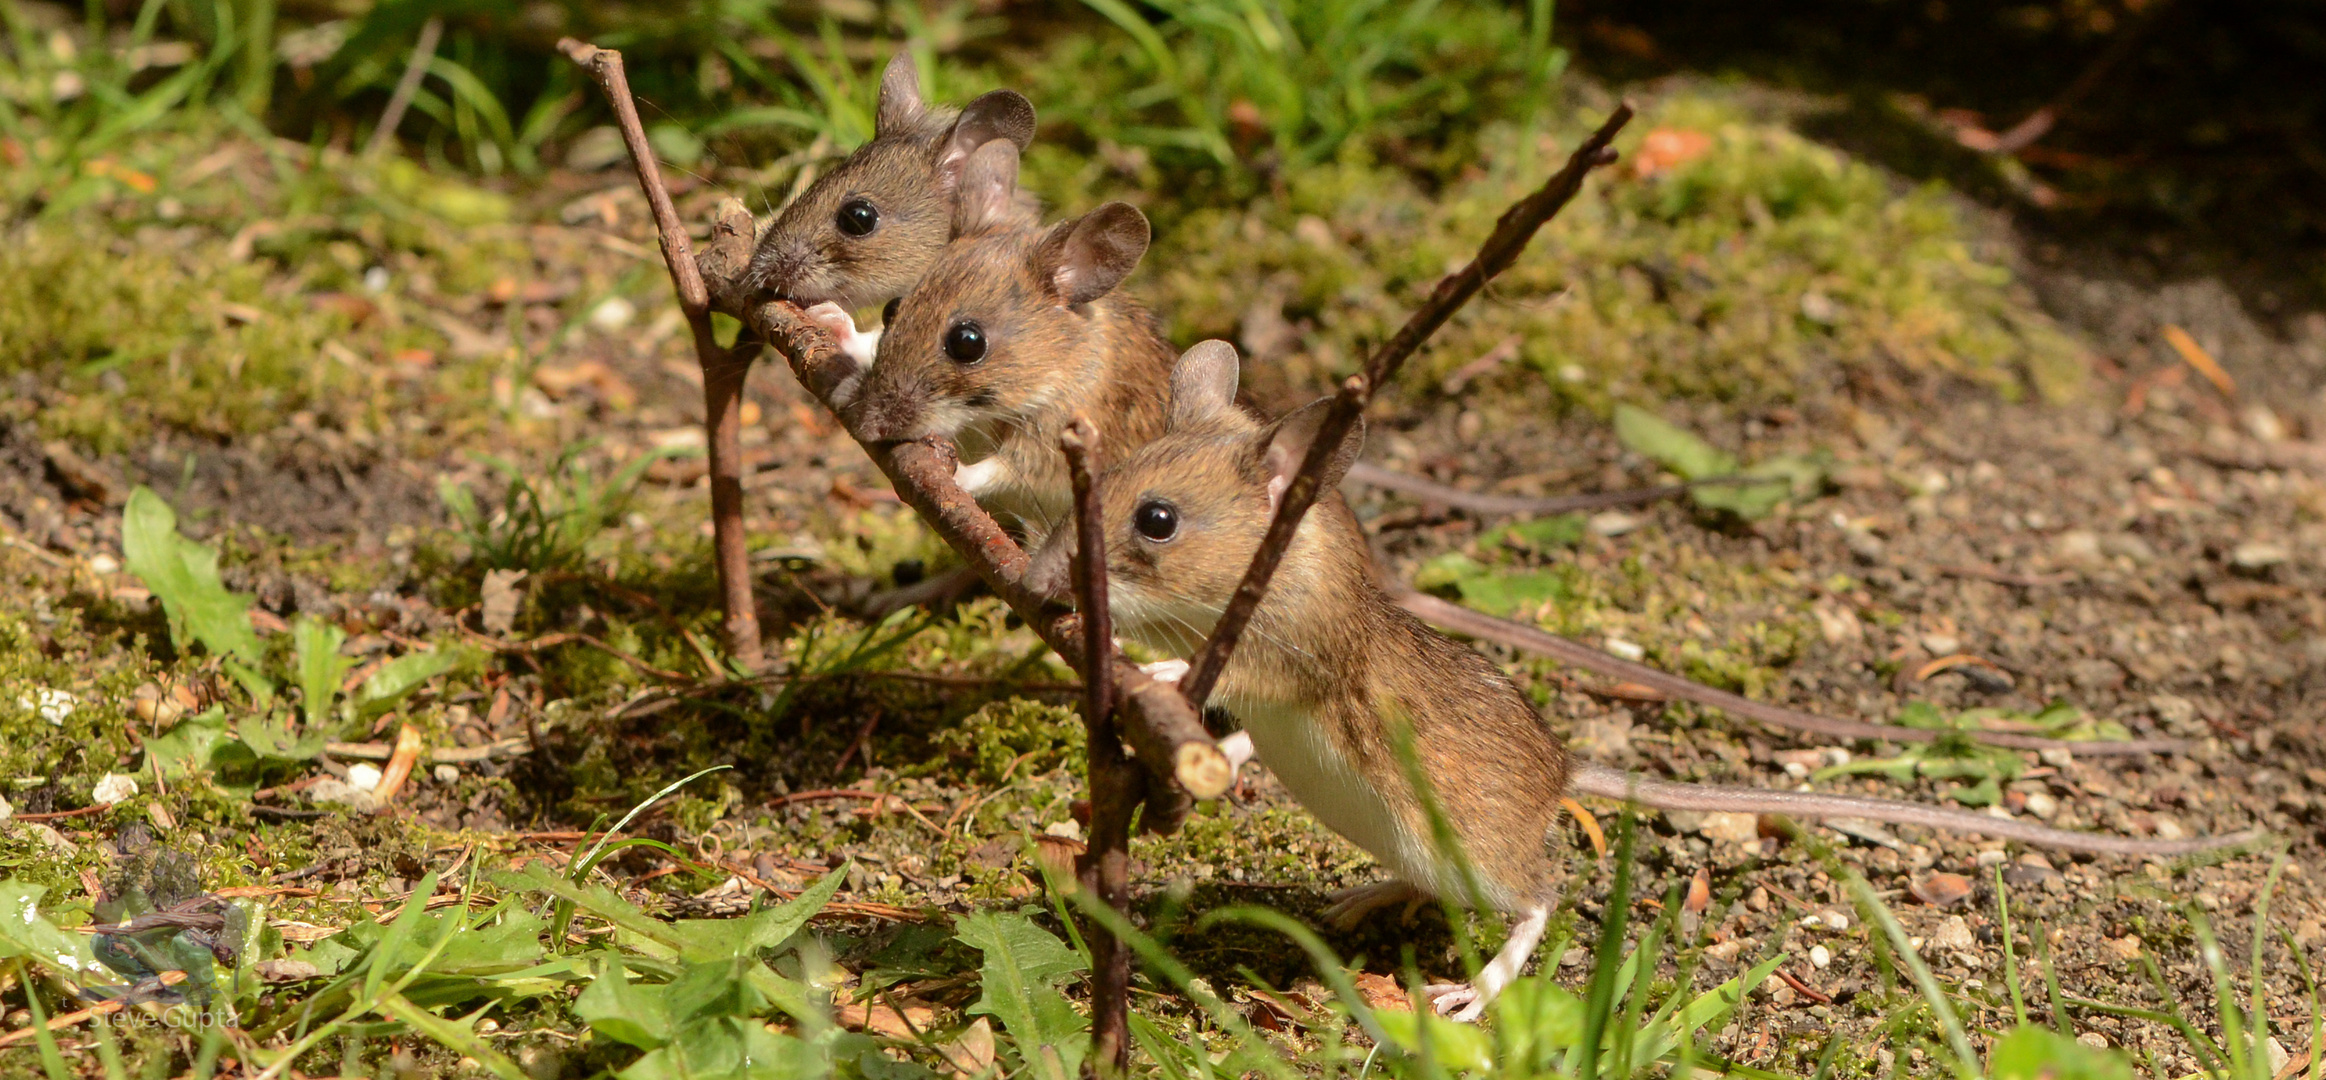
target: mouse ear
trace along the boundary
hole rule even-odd
[[[978,235],[1004,226],[1014,217],[1016,210],[1016,189],[1020,161],[1017,147],[1007,139],[994,139],[977,148],[963,164],[954,209],[954,231],[956,236]]]
[[[965,107],[939,149],[935,164],[939,188],[949,188],[959,178],[969,157],[984,144],[997,140],[1005,140],[1018,150],[1023,150],[1032,141],[1035,125],[1034,107],[1021,95],[1011,90],[995,90],[981,96]]]
[[[1124,203],[1114,202],[1100,206],[1084,216],[1052,227],[1036,246],[1032,264],[1038,280],[1045,282],[1060,301],[1071,306],[1087,303],[1112,291],[1139,263],[1152,237],[1148,222],[1138,210]]]
[[[1334,399],[1324,397],[1283,417],[1267,434],[1262,456],[1271,512],[1279,506],[1284,492],[1303,462]],[[1363,420],[1360,416],[1328,463],[1320,485],[1320,493],[1336,488],[1361,451],[1364,433]]]
[[[1198,423],[1233,407],[1240,373],[1240,362],[1235,348],[1227,342],[1215,339],[1201,342],[1188,349],[1178,360],[1172,374],[1167,426],[1174,429]]]
[[[875,128],[876,137],[902,132],[914,126],[925,114],[926,108],[920,92],[917,68],[909,50],[899,50],[884,69],[878,94]]]

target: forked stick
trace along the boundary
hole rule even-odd
[[[660,176],[657,158],[645,137],[619,51],[600,49],[572,38],[561,39],[558,49],[595,78],[612,106],[641,187],[651,207],[665,260],[683,313],[690,328],[703,378],[708,464],[717,575],[720,585],[727,648],[737,666],[754,672],[764,665],[742,508],[741,408],[746,377],[760,344],[745,334],[731,350],[717,344],[710,317],[710,298],[683,226]]]
[[[1591,170],[1616,160],[1610,141],[1634,114],[1629,102],[1623,103],[1541,188],[1507,210],[1472,262],[1442,279],[1405,325],[1368,360],[1364,373],[1346,380],[1320,426],[1236,592],[1182,682],[1182,690],[1199,706],[1206,700],[1257,607],[1300,522],[1317,497],[1321,477],[1359,417],[1372,392],[1391,383],[1400,367],[1428,338],[1492,279],[1511,265],[1540,228],[1572,199]]]

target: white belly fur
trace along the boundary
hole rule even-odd
[[[1301,805],[1325,825],[1367,851],[1396,876],[1433,892],[1440,885],[1428,843],[1410,833],[1401,815],[1368,784],[1352,763],[1307,711],[1264,702],[1228,702],[1228,707],[1242,722],[1250,737],[1258,759],[1284,783]]]

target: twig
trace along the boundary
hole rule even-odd
[[[1590,646],[1531,626],[1485,615],[1438,597],[1408,589],[1393,598],[1414,615],[1451,631],[1546,656],[1597,673],[1633,682],[1676,698],[1716,708],[1766,724],[1838,738],[1927,743],[1961,732],[1839,720],[1753,700],[1611,655]],[[2016,733],[1975,731],[1967,733],[1972,739],[1993,745],[2029,750],[2062,749],[2087,757],[2183,752],[2187,743],[2172,739],[2142,739],[2118,741],[2061,740]]]
[[[2010,586],[2026,588],[2037,588],[2064,585],[2076,581],[2079,575],[2069,570],[2048,574],[2024,574],[1987,567],[1965,564],[1961,565],[1941,565],[1934,567],[1939,573],[1950,576],[1987,581]]]
[[[1107,560],[1096,460],[1100,449],[1098,431],[1085,417],[1075,416],[1060,437],[1072,488],[1078,545],[1074,573],[1082,636],[1081,670],[1085,687],[1084,718],[1087,730],[1091,826],[1089,842],[1077,863],[1077,876],[1083,886],[1118,913],[1128,914],[1128,843],[1131,820],[1141,799],[1141,773],[1124,755],[1113,714],[1112,681],[1108,676],[1114,656],[1108,600]],[[1092,955],[1093,1059],[1099,1076],[1122,1076],[1127,1068],[1129,1039],[1127,1016],[1130,975],[1129,950],[1103,927],[1089,926],[1088,934]]]
[[[399,793],[424,748],[424,741],[419,730],[405,723],[400,728],[392,754],[373,791],[376,803],[383,810],[389,806]]]
[[[442,16],[430,16],[423,25],[406,67],[393,90],[389,101],[362,152],[365,157],[375,156],[388,145],[417,92],[435,55],[443,29]]]
[[[957,459],[951,446],[937,439],[885,444],[858,439],[896,491],[1050,647],[1073,664],[1081,654],[1079,615],[1061,613],[1020,584],[1028,556],[953,480]],[[1234,774],[1190,702],[1172,685],[1155,681],[1118,656],[1111,666],[1120,701],[1130,705],[1123,733],[1143,761],[1198,798],[1214,798],[1226,790]],[[828,406],[832,391],[852,373],[851,362],[841,355],[828,334],[805,319],[799,308],[787,302],[775,301],[748,307],[744,321],[786,358],[800,384]],[[723,205],[704,261],[716,281],[740,272],[749,256],[749,211],[732,199]]]
[[[710,297],[684,228],[661,178],[658,163],[646,137],[630,90],[620,54],[568,38],[560,40],[558,49],[593,75],[611,103],[641,186],[651,206],[665,261],[694,342],[703,382],[716,567],[720,584],[728,651],[747,672],[759,669],[764,663],[743,514],[741,407],[746,376],[759,348],[757,340],[745,333],[732,349],[717,345],[710,317]]]
[[[1589,170],[1616,160],[1610,142],[1634,113],[1624,102],[1542,187],[1506,211],[1471,263],[1442,279],[1405,325],[1368,360],[1364,373],[1346,380],[1312,440],[1242,581],[1181,684],[1182,692],[1200,706],[1221,674],[1300,523],[1317,496],[1321,478],[1359,418],[1371,392],[1391,384],[1404,361],[1493,278],[1511,265],[1541,227],[1578,192]]]
[[[40,813],[18,813],[9,820],[21,821],[42,822],[91,815],[111,809],[109,805],[100,804],[71,810]]]
[[[1987,153],[2013,155],[2029,147],[2049,132],[2059,118],[2092,92],[2115,67],[2125,60],[2158,22],[2162,13],[2171,6],[2170,0],[2159,0],[2141,11],[2133,25],[2123,28],[2100,55],[2080,73],[2074,81],[2054,99],[2037,108],[2015,125],[1999,135],[1960,133],[1958,138],[1967,148]]]

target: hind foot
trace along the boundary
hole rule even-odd
[[[1339,931],[1351,931],[1374,912],[1400,904],[1406,905],[1400,920],[1409,922],[1418,908],[1432,899],[1428,894],[1401,880],[1394,879],[1338,891],[1331,895],[1331,902],[1322,913],[1322,919]]]

